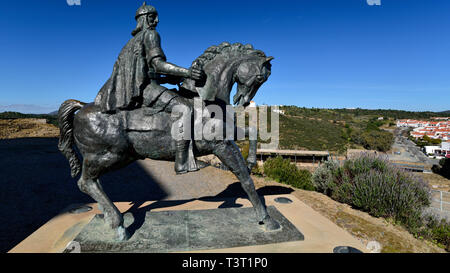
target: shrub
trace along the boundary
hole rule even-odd
[[[442,247],[446,249],[446,251],[450,252],[450,223],[444,219],[438,220],[432,215],[427,215],[425,218],[425,225],[418,234],[418,235],[436,242],[438,244]]]
[[[313,183],[316,189],[326,194],[335,200],[346,203],[367,212],[372,215],[378,217],[390,217],[402,223],[412,231],[416,231],[421,225],[421,220],[422,210],[430,204],[429,188],[426,184],[418,178],[393,166],[388,160],[374,155],[363,154],[355,158],[347,160],[341,167],[337,162],[330,162],[324,163],[313,173]]]
[[[319,167],[315,171],[312,176],[312,180],[316,190],[325,194],[330,195],[334,188],[334,176],[333,174],[338,170],[339,166],[339,165],[336,161],[330,160],[328,161],[322,162]]]
[[[313,186],[310,172],[306,170],[299,170],[296,165],[291,163],[289,159],[283,159],[280,155],[274,158],[270,158],[264,163],[263,167],[265,175],[277,181],[278,182],[287,184],[297,188],[308,190],[314,190],[314,186]]]
[[[245,143],[240,146],[242,146],[241,149],[241,153],[244,159],[247,160],[247,159],[249,152],[249,148],[250,146],[248,142],[245,142]]]
[[[450,159],[448,158],[447,157],[442,165],[441,172],[442,175],[448,179],[450,179]]]
[[[450,179],[450,159],[448,158],[444,158],[439,161],[439,165],[436,165],[436,164],[432,166],[432,170],[433,172],[441,175],[448,179]]]
[[[445,159],[441,159],[439,163],[441,167],[440,170],[440,174],[448,179],[450,179],[450,159],[448,158],[443,158]]]
[[[258,176],[263,176],[263,168],[261,167],[257,164],[252,168],[251,173],[252,174]]]
[[[431,169],[433,173],[439,174],[440,170],[441,167],[439,165],[435,164],[434,164]]]
[[[419,178],[392,165],[387,159],[373,155],[363,154],[358,157],[348,160],[341,166],[335,161],[323,162],[312,176],[313,183],[317,190],[326,194],[335,200],[349,204],[377,217],[389,217],[402,224],[413,234],[431,240],[450,252],[450,223],[445,220],[438,220],[432,215],[423,215],[423,209],[430,205],[430,192],[428,186]],[[440,171],[450,160],[446,159],[440,162]]]
[[[422,209],[430,204],[427,198],[427,191],[423,189],[409,177],[401,172],[398,172],[392,169],[388,169],[383,172],[371,170],[367,173],[358,174],[354,179],[352,205],[361,209],[376,217],[391,217],[412,228],[417,228],[420,224],[420,217],[422,213]]]

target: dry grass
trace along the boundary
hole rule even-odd
[[[443,191],[450,192],[450,180],[440,175],[433,173],[415,173],[416,175],[420,177],[429,184],[430,187],[434,190],[438,190]]]
[[[42,122],[42,120],[33,118],[28,118],[24,119],[0,119],[0,139],[8,139],[28,137],[59,137],[59,129],[55,126],[51,124],[47,124]]]

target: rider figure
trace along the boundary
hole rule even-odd
[[[159,21],[156,9],[145,3],[138,9],[135,16],[137,27],[132,33],[133,37],[124,47],[114,65],[112,75],[100,90],[95,100],[95,104],[100,106],[102,113],[114,113],[121,110],[130,110],[142,107],[149,107],[153,112],[166,111],[170,113],[175,105],[185,105],[190,112],[185,114],[192,114],[192,107],[189,101],[175,92],[159,85],[163,83],[179,84],[185,77],[200,81],[203,77],[203,71],[193,66],[189,70],[167,62],[166,58],[161,48],[159,35],[155,29]],[[193,161],[189,161],[188,151],[191,139],[176,140],[176,147],[175,170],[177,174],[198,170]]]

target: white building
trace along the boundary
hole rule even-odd
[[[435,155],[436,151],[439,150],[440,152],[441,148],[440,146],[424,146],[426,154],[429,155]]]
[[[444,150],[450,152],[450,142],[448,141],[446,142],[442,142],[441,145],[442,150]]]
[[[276,113],[283,114],[284,116],[285,112],[284,110],[276,109],[271,110]]]
[[[450,142],[446,141],[448,142],[442,142],[440,146],[425,146],[425,151],[427,155],[432,156],[438,158],[449,157],[450,159]]]
[[[397,127],[410,127],[415,128],[424,127],[428,125],[428,122],[424,121],[414,120],[408,119],[404,119],[402,120],[397,120]]]

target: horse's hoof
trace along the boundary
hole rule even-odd
[[[274,231],[281,230],[281,225],[275,220],[271,218],[268,218],[263,220],[263,226],[265,231]]]
[[[123,226],[120,226],[116,228],[116,240],[120,242],[125,241],[127,241],[130,237],[130,236],[128,232]]]
[[[202,169],[207,167],[211,165],[210,164],[206,162],[200,160],[196,160],[196,164],[198,169]]]
[[[98,203],[97,207],[98,209],[101,213],[102,214],[104,214],[104,210],[100,203]]]
[[[176,172],[175,171],[176,175],[180,175],[188,173],[188,171],[184,171],[186,170],[182,171],[177,171]]]
[[[247,162],[247,167],[251,170],[256,166],[256,162]]]

